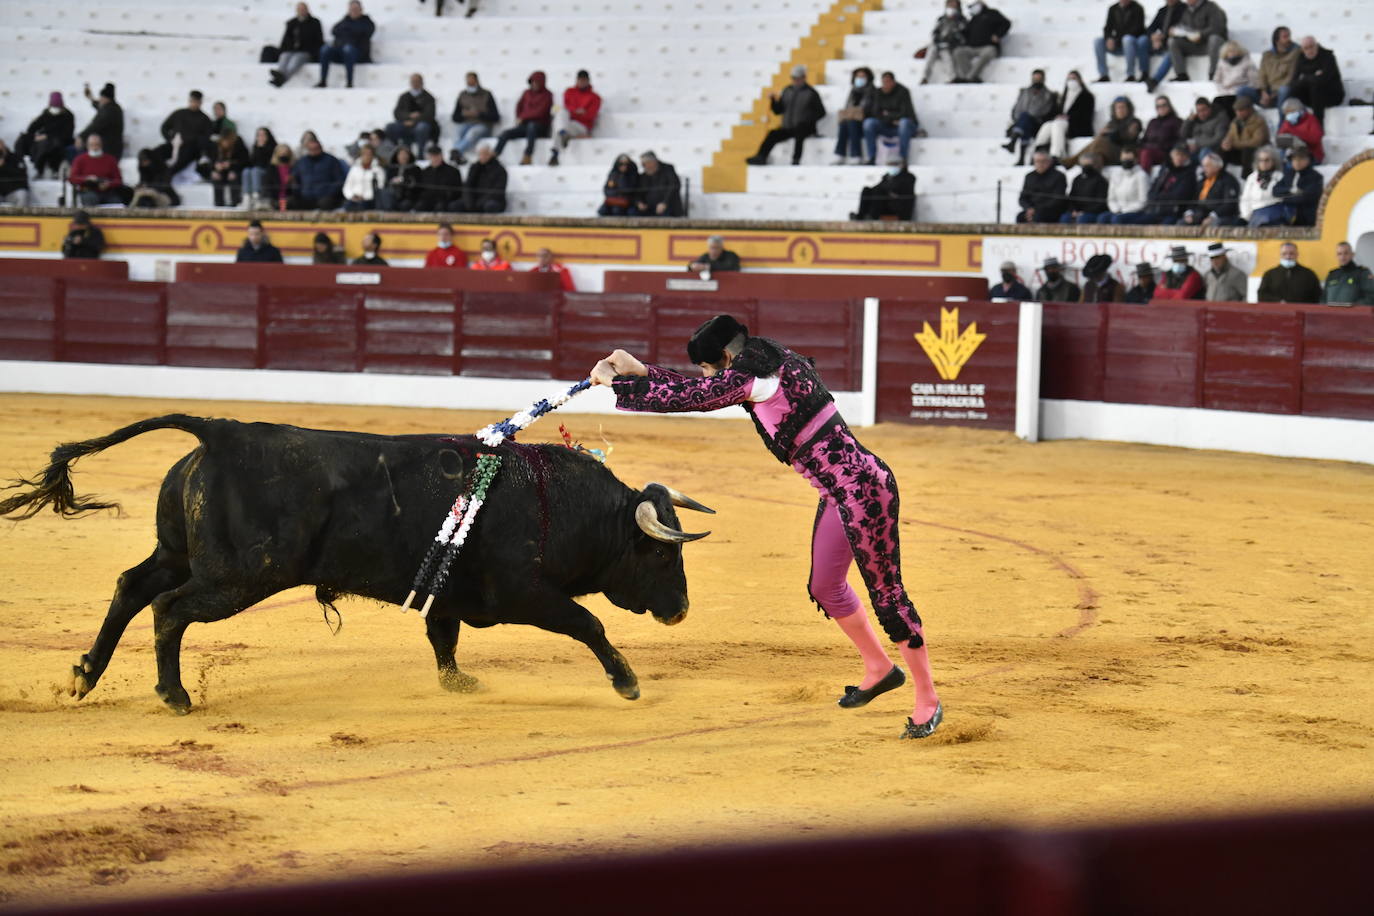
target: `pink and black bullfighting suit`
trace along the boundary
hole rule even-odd
[[[879,622],[890,639],[918,649],[922,644],[921,620],[906,593],[901,576],[898,524],[899,497],[895,477],[886,464],[857,441],[840,414],[812,361],[765,337],[749,336],[730,367],[710,377],[692,378],[658,366],[647,366],[647,376],[617,376],[613,383],[618,409],[653,412],[709,411],[733,405],[744,406],[773,456],[802,474],[820,493],[812,540],[812,563],[807,592],[829,617],[844,618],[862,609],[859,599],[845,579],[850,562],[857,562]],[[724,344],[748,329],[723,315],[699,329],[688,349],[693,362],[719,364]],[[716,330],[714,343],[710,338],[713,323],[729,322]]]

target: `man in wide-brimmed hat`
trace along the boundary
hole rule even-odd
[[[1124,289],[1121,283],[1111,276],[1110,270],[1113,260],[1111,256],[1101,253],[1090,257],[1083,268],[1083,275],[1085,279],[1082,298],[1082,302],[1119,302],[1124,300]]]
[[[1043,302],[1079,302],[1081,297],[1081,292],[1078,286],[1064,277],[1063,266],[1058,258],[1051,256],[1042,263],[1042,270],[1045,276],[1045,282],[1036,293],[1036,300]]]
[[[1220,242],[1214,242],[1208,246],[1207,253],[1212,266],[1205,276],[1206,291],[1205,300],[1213,302],[1243,302],[1248,300],[1248,280],[1245,274],[1229,262],[1228,253],[1230,249]]]
[[[1170,250],[1170,265],[1163,275],[1162,282],[1154,291],[1154,297],[1159,299],[1182,300],[1196,300],[1201,298],[1204,292],[1204,282],[1200,273],[1190,265],[1190,254],[1184,245],[1175,245]]]
[[[1125,294],[1125,302],[1136,304],[1148,304],[1154,296],[1156,285],[1153,265],[1143,261],[1136,266],[1136,285]]]

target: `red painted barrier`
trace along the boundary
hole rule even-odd
[[[61,279],[95,279],[128,280],[128,262],[123,260],[22,258],[0,258],[0,277],[45,277]]]
[[[789,299],[846,299],[860,297],[923,299],[942,299],[948,295],[978,299],[987,296],[988,282],[980,277],[823,273],[805,274],[746,271],[713,273],[710,279],[718,285],[718,291],[696,293],[700,297]],[[604,288],[607,293],[661,294],[668,292],[668,280],[696,280],[698,275],[681,269],[674,271],[638,271],[610,270],[605,273]]]
[[[355,266],[349,265],[302,265],[237,263],[177,262],[175,273],[176,282],[244,283],[277,286],[343,288],[439,289],[487,292],[515,292],[554,291],[562,289],[557,275],[524,270],[502,271],[480,271],[465,269]]]

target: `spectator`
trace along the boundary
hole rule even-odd
[[[458,168],[444,162],[442,150],[439,146],[430,146],[427,151],[428,165],[420,172],[414,202],[414,209],[420,212],[447,212],[463,209],[463,177]]]
[[[1323,287],[1316,274],[1308,268],[1298,263],[1298,249],[1296,243],[1286,242],[1281,245],[1279,264],[1265,272],[1261,280],[1257,297],[1258,302],[1304,303],[1318,303],[1322,300]]]
[[[415,158],[409,147],[397,148],[395,155],[386,170],[386,181],[378,196],[378,203],[382,210],[404,212],[415,209],[420,193],[423,176],[422,170],[415,162]],[[442,164],[442,153],[439,158]]]
[[[321,50],[324,44],[321,22],[311,15],[306,3],[300,2],[295,5],[295,15],[287,21],[278,52],[277,68],[270,70],[270,81],[273,86],[281,87],[308,62],[313,63],[319,62]]]
[[[566,148],[570,140],[590,137],[600,110],[602,99],[592,88],[588,71],[580,69],[576,75],[575,84],[564,91],[562,109],[557,113],[558,124],[556,132],[558,144],[551,150],[549,165],[558,166],[559,151]]]
[[[160,130],[165,143],[157,148],[157,154],[167,160],[173,177],[213,149],[210,139],[212,131],[212,122],[202,109],[202,92],[193,89],[189,94],[186,107],[173,112],[163,121]]]
[[[388,137],[385,130],[380,128],[374,128],[368,131],[361,132],[356,140],[346,146],[345,150],[350,158],[355,159],[360,155],[361,149],[365,146],[371,147],[374,157],[378,164],[384,167],[388,164],[398,148],[409,145],[404,143],[399,145]],[[428,147],[421,146],[421,150]],[[414,154],[410,159],[414,161]]]
[[[1277,186],[1282,177],[1277,150],[1271,146],[1265,146],[1256,151],[1254,159],[1254,168],[1244,181],[1238,205],[1240,221],[1252,228],[1286,224],[1283,201],[1276,194]]]
[[[525,146],[520,165],[531,164],[536,139],[549,137],[552,119],[553,94],[545,87],[545,72],[533,71],[528,78],[528,87],[518,100],[515,114],[519,124],[500,133],[494,154],[499,157],[508,140],[525,137]]]
[[[1283,201],[1285,223],[1297,226],[1315,226],[1317,210],[1324,184],[1322,177],[1313,166],[1310,151],[1303,147],[1295,147],[1290,158],[1290,163],[1275,189],[1275,195]]]
[[[458,165],[466,165],[466,155],[472,152],[480,140],[489,136],[500,119],[494,96],[491,92],[482,87],[475,72],[468,72],[465,78],[466,84],[456,100],[452,118],[457,127],[450,159]]]
[[[1105,302],[1120,302],[1124,300],[1124,289],[1121,283],[1109,275],[1113,258],[1109,255],[1103,253],[1094,255],[1087,260],[1083,269],[1083,275],[1085,279],[1081,301],[1086,303]]]
[[[1010,299],[1024,301],[1031,301],[1033,296],[1030,290],[1021,281],[1016,271],[1016,264],[1011,261],[1003,261],[1000,266],[1001,283],[990,285],[988,293],[988,299]]]
[[[782,114],[782,125],[768,132],[756,154],[745,161],[752,165],[766,165],[772,148],[786,139],[793,139],[792,165],[800,165],[805,139],[815,134],[817,124],[825,114],[825,107],[818,93],[806,80],[807,71],[805,65],[795,65],[791,71],[791,84],[780,94],[770,92],[770,104],[773,114]]]
[[[1324,132],[1322,125],[1315,115],[1308,111],[1302,101],[1296,98],[1290,98],[1283,103],[1283,116],[1278,129],[1279,145],[1295,149],[1299,146],[1305,146],[1310,152],[1311,158],[1315,164],[1321,164],[1324,160],[1324,150],[1323,146]],[[1293,138],[1285,143],[1284,136]]]
[[[420,150],[427,149],[433,139],[437,143],[439,128],[435,116],[435,99],[424,87],[423,78],[418,72],[409,76],[409,89],[400,95],[393,111],[394,121],[385,128],[386,135],[393,143],[411,145]]]
[[[91,101],[96,113],[87,127],[76,137],[80,148],[85,149],[88,137],[94,134],[101,137],[103,152],[117,160],[122,156],[124,145],[124,118],[122,109],[115,100],[115,84],[107,82],[101,89],[98,97],[92,99],[88,83],[83,90],[86,98]]]
[[[312,264],[321,265],[342,265],[347,262],[343,252],[335,248],[332,238],[326,233],[321,231],[316,233],[313,240]]]
[[[1181,135],[1183,123],[1175,111],[1169,98],[1161,95],[1155,99],[1156,116],[1150,120],[1143,133],[1139,150],[1139,166],[1148,173],[1153,171],[1156,166],[1168,161],[1170,151],[1178,142]]]
[[[1246,302],[1248,298],[1248,280],[1245,274],[1229,262],[1227,254],[1230,250],[1221,241],[1209,244],[1207,251],[1211,266],[1205,278],[1205,300],[1212,302]]]
[[[1368,269],[1354,262],[1354,251],[1348,242],[1343,241],[1336,246],[1336,257],[1339,265],[1327,275],[1323,288],[1321,302],[1333,305],[1353,305],[1357,304],[1374,305],[1374,275]]]
[[[1136,285],[1125,294],[1124,302],[1136,304],[1148,304],[1154,296],[1156,286],[1153,267],[1149,263],[1143,262],[1136,266]]]
[[[45,170],[57,175],[66,151],[74,142],[74,115],[65,107],[62,93],[50,92],[48,106],[34,119],[17,139],[13,157],[18,161],[27,157],[33,165],[36,179],[41,179]]]
[[[670,164],[661,162],[652,151],[646,151],[641,156],[641,174],[639,184],[640,191],[635,201],[635,206],[640,216],[657,216],[676,217],[684,215],[680,193],[680,181],[674,167]]]
[[[1072,69],[1067,76],[1063,95],[1054,117],[1043,124],[1036,133],[1033,144],[1036,149],[1047,148],[1051,156],[1058,162],[1068,157],[1067,140],[1071,138],[1090,137],[1094,135],[1095,97],[1085,86],[1080,73]]]
[[[0,139],[0,205],[23,207],[28,206],[30,196],[27,169],[22,159],[10,151],[4,141]]]
[[[1259,71],[1259,104],[1266,108],[1281,106],[1289,96],[1300,48],[1291,40],[1291,31],[1286,27],[1280,26],[1273,30],[1270,49],[1262,53]]]
[[[1112,175],[1107,196],[1107,212],[1098,218],[1098,223],[1129,224],[1141,224],[1150,222],[1151,218],[1147,210],[1149,198],[1149,178],[1145,171],[1137,166],[1137,155],[1134,148],[1128,147],[1121,152],[1119,169]]]
[[[1108,53],[1125,57],[1126,71],[1126,81],[1131,82],[1148,77],[1148,44],[1144,56],[1140,56],[1141,44],[1138,39],[1146,34],[1143,7],[1135,0],[1119,0],[1108,9],[1102,37],[1093,40],[1099,76],[1098,82],[1110,82],[1106,57]],[[1138,68],[1140,76],[1136,76]]]
[[[496,157],[490,143],[485,143],[478,147],[478,160],[470,166],[464,190],[464,208],[471,213],[503,213],[507,207],[506,191],[508,179],[507,171]]]
[[[342,163],[330,154],[324,152],[318,140],[311,140],[306,143],[307,154],[297,160],[292,168],[292,178],[297,190],[289,205],[292,210],[314,209],[331,210],[339,208],[343,204],[342,193],[346,173]]]
[[[551,250],[546,247],[541,247],[537,252],[538,260],[535,266],[531,268],[531,272],[546,273],[556,273],[559,277],[561,287],[564,292],[575,292],[576,288],[570,270],[562,264],[556,261]]]
[[[511,265],[505,260],[501,258],[492,239],[484,239],[481,243],[479,258],[471,263],[470,268],[474,270],[497,271],[511,271]]]
[[[1070,303],[1080,301],[1081,293],[1079,287],[1063,276],[1062,263],[1056,257],[1049,257],[1043,262],[1042,269],[1045,276],[1045,282],[1036,293],[1035,299],[1041,302],[1065,302]]]
[[[250,162],[249,151],[239,136],[232,130],[221,135],[216,145],[216,152],[211,169],[211,180],[213,185],[214,203],[216,207],[239,207],[242,203],[242,185],[244,173]]]
[[[280,250],[270,243],[260,221],[255,219],[249,222],[245,240],[237,252],[235,260],[238,263],[283,263],[283,258]]]
[[[265,196],[264,189],[268,170],[272,167],[272,157],[278,145],[270,129],[261,127],[256,130],[253,144],[248,150],[249,160],[242,173],[241,191],[246,209],[253,210],[262,208],[265,204]]]
[[[718,235],[710,235],[707,241],[707,251],[692,262],[687,265],[687,270],[694,273],[732,271],[737,272],[741,270],[740,259],[736,253],[725,248],[723,236]]]
[[[1186,8],[1182,0],[1165,0],[1148,26],[1143,37],[1137,40],[1137,57],[1146,64],[1144,80],[1148,92],[1152,93],[1170,70],[1172,63],[1168,48],[1168,40],[1173,28],[1178,25]],[[1161,56],[1161,62],[1152,76],[1148,71],[1148,59],[1150,55]]]
[[[1033,168],[1025,177],[1019,200],[1021,209],[1016,218],[1017,223],[1057,223],[1065,207],[1066,178],[1064,172],[1054,166],[1048,153],[1037,149],[1032,158]]]
[[[1186,0],[1186,5],[1177,24],[1170,31],[1168,46],[1175,81],[1185,82],[1189,80],[1185,56],[1205,53],[1209,56],[1208,79],[1213,78],[1220,50],[1228,36],[1226,14],[1214,0]]]
[[[76,210],[62,244],[62,256],[68,259],[98,259],[106,247],[103,232],[92,224],[89,214],[83,210]]]
[[[307,129],[303,132],[298,146],[294,153],[295,158],[299,159],[307,154],[311,142],[319,143],[316,133],[312,130]]]
[[[1209,151],[1219,149],[1231,124],[1224,112],[1213,108],[1211,101],[1200,96],[1195,102],[1194,113],[1184,122],[1181,135],[1191,155],[1198,160]]]
[[[904,160],[894,158],[889,161],[886,173],[876,185],[862,188],[858,211],[850,214],[850,220],[879,220],[885,218],[909,221],[913,218],[915,202],[915,176],[910,173]]]
[[[212,106],[211,129],[210,140],[215,142],[226,133],[231,132],[239,134],[236,122],[228,117],[226,104],[222,101],[215,101]]]
[[[279,142],[273,153],[270,166],[264,176],[262,191],[263,200],[259,204],[281,211],[288,209],[291,199],[296,195],[297,185],[292,168],[294,155],[289,145]]]
[[[1235,116],[1220,146],[1225,161],[1242,166],[1242,178],[1250,172],[1256,150],[1271,143],[1268,122],[1254,111],[1254,102],[1245,95],[1235,99]]]
[[[1124,96],[1119,96],[1112,102],[1112,116],[1087,146],[1077,154],[1060,158],[1065,168],[1070,168],[1076,165],[1079,158],[1087,152],[1100,153],[1105,161],[1117,161],[1120,157],[1122,149],[1126,147],[1135,147],[1143,130],[1140,120],[1135,117],[1133,103]]]
[[[1290,95],[1297,98],[1310,108],[1320,122],[1324,119],[1325,109],[1342,103],[1346,97],[1339,67],[1333,52],[1319,45],[1310,34],[1299,41],[1300,55],[1295,64],[1294,76],[1290,88]]]
[[[1197,167],[1192,163],[1187,146],[1179,142],[1170,152],[1170,161],[1157,173],[1149,193],[1148,218],[1147,222],[1157,224],[1174,224],[1181,218],[1184,208],[1197,198]]]
[[[363,253],[352,261],[352,266],[365,266],[382,267],[389,266],[387,261],[380,254],[382,243],[379,233],[374,230],[364,235],[362,242]]]
[[[636,200],[638,195],[639,173],[637,167],[629,155],[622,153],[616,159],[608,174],[603,190],[603,203],[598,210],[599,216],[621,216],[633,214],[636,209]]]
[[[1163,275],[1162,285],[1157,286],[1154,291],[1154,298],[1168,300],[1199,300],[1204,292],[1204,282],[1199,272],[1193,268],[1189,262],[1189,255],[1185,246],[1178,245],[1171,248],[1171,263],[1169,268]]]
[[[964,43],[964,31],[967,21],[962,14],[960,0],[946,0],[944,11],[934,27],[930,43],[925,49],[925,67],[920,83],[924,85],[929,83],[935,67],[942,57],[949,63],[953,79],[959,76],[954,64],[953,50]],[[919,50],[915,56],[922,55]]]
[[[453,226],[447,222],[440,222],[436,231],[436,246],[427,254],[424,266],[428,268],[465,268],[468,264],[468,259],[464,252],[453,243]]]
[[[980,0],[974,0],[969,5],[970,16],[964,28],[964,40],[962,44],[954,48],[952,53],[955,76],[954,83],[982,83],[981,74],[987,64],[1000,55],[1000,43],[1010,29],[1011,23],[1002,13],[987,6]]]
[[[1239,224],[1238,213],[1239,183],[1236,178],[1226,171],[1220,154],[1211,151],[1202,158],[1202,177],[1198,186],[1197,199],[1192,205],[1184,209],[1179,222],[1186,225],[1217,226],[1231,226]]]
[[[1017,165],[1023,165],[1027,147],[1031,137],[1035,137],[1042,124],[1054,116],[1059,107],[1059,98],[1046,87],[1044,70],[1037,69],[1032,72],[1029,86],[1020,90],[1010,114],[1010,123],[1006,131],[1008,141],[1003,148],[1012,153],[1020,143],[1020,152]]]
[[[386,181],[386,172],[377,161],[371,147],[363,146],[358,158],[349,169],[343,184],[344,210],[351,212],[356,212],[374,209],[377,203],[377,194]]]
[[[875,88],[873,71],[867,67],[858,67],[852,71],[850,89],[843,108],[837,114],[837,139],[835,149],[836,160],[834,165],[846,165],[848,158],[852,158],[858,163],[862,163],[863,122],[871,108]]]
[[[1059,223],[1091,224],[1101,221],[1110,222],[1110,213],[1108,209],[1109,183],[1102,173],[1103,161],[1099,153],[1090,153],[1082,158],[1080,173],[1074,180],[1069,192],[1066,211],[1060,216]],[[1106,221],[1098,218],[1103,214],[1107,214]]]
[[[165,160],[157,156],[152,149],[139,150],[137,161],[139,181],[133,192],[129,206],[136,207],[166,208],[180,205],[180,198],[171,183],[171,173]]]
[[[889,71],[882,74],[879,90],[874,95],[872,113],[863,121],[863,128],[867,158],[864,164],[873,165],[876,161],[877,137],[899,137],[899,158],[909,161],[910,139],[917,134],[918,122],[909,90],[895,80],[895,76]]]
[[[1246,96],[1254,103],[1260,99],[1259,72],[1246,48],[1239,41],[1229,40],[1222,48],[1213,76],[1216,94],[1213,105],[1224,108],[1233,107],[1234,100],[1240,96]]]
[[[84,207],[106,204],[125,204],[130,198],[123,183],[118,163],[114,156],[104,153],[100,134],[91,133],[86,140],[86,152],[76,157],[71,166],[69,179],[76,192],[78,203]]]
[[[363,13],[362,4],[357,0],[350,0],[347,15],[332,27],[332,43],[319,51],[320,77],[316,88],[324,88],[327,84],[328,69],[331,63],[342,63],[345,69],[347,88],[353,88],[355,64],[372,62],[370,55],[370,42],[376,26],[371,19]]]

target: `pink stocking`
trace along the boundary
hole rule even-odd
[[[858,612],[842,617],[835,618],[835,621],[857,648],[864,663],[865,673],[863,680],[858,686],[863,689],[869,689],[891,671],[893,666],[867,616],[861,608]]]
[[[928,645],[923,643],[920,648],[910,649],[904,640],[899,646],[899,651],[906,663],[913,682],[915,698],[912,719],[918,724],[928,721],[934,713],[939,700],[933,680],[928,655]]]

